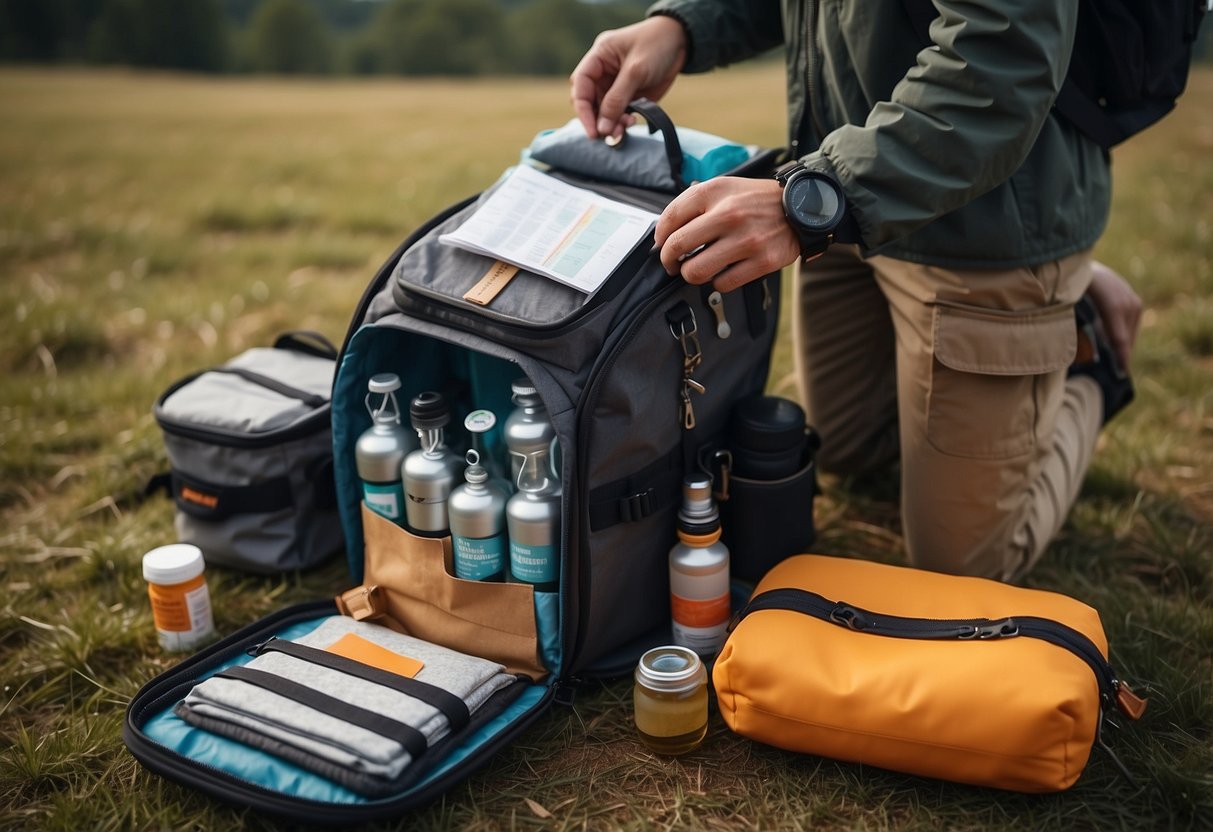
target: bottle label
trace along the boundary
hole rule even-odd
[[[514,577],[518,580],[534,584],[541,584],[553,582],[557,579],[557,563],[555,547],[551,545],[531,545],[519,544],[511,541],[509,546],[510,554],[510,568]]]
[[[689,648],[701,654],[712,654],[722,646],[727,636],[727,627],[731,611],[729,593],[714,598],[701,600],[684,598],[671,593],[672,626],[675,644]]]
[[[453,536],[453,556],[455,573],[457,578],[468,580],[482,580],[502,573],[504,569],[504,560],[506,552],[505,535],[499,534],[492,537],[478,539],[459,536]]]
[[[397,522],[401,520],[403,515],[403,490],[401,481],[389,483],[371,483],[363,481],[363,487],[364,499],[367,506],[376,513],[390,520]]]

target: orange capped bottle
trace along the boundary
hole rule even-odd
[[[684,480],[682,505],[678,515],[678,543],[670,550],[669,561],[672,619],[674,643],[692,650],[708,661],[722,648],[727,635],[727,625],[730,617],[729,564],[729,549],[720,539],[721,532],[719,516],[711,491],[711,480],[705,475],[693,475]]]

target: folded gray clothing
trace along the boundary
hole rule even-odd
[[[348,617],[336,615],[296,642],[273,639],[247,665],[229,669],[196,685],[174,711],[189,723],[274,753],[364,794],[387,794],[417,758],[449,733],[459,730],[492,695],[517,681],[503,666]],[[412,678],[384,671],[323,650],[351,633],[382,648],[423,663]]]

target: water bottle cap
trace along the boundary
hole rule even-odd
[[[712,494],[712,480],[705,475],[695,474],[687,477],[683,483],[683,500],[678,514],[679,526],[689,533],[705,533],[719,528],[719,515]]]
[[[523,377],[515,380],[511,384],[511,391],[514,396],[536,396],[537,390],[531,381],[527,378]]]
[[[471,433],[485,433],[493,429],[497,420],[495,414],[488,410],[484,409],[479,409],[473,411],[466,416],[464,423],[464,427]]]
[[[449,408],[442,394],[435,392],[423,392],[413,398],[410,404],[410,417],[413,427],[418,430],[430,430],[442,428],[450,422]]]
[[[805,414],[798,404],[787,399],[771,396],[761,396],[744,400],[736,406],[732,415],[731,442],[735,448],[757,451],[781,451],[802,446],[805,439]]]
[[[368,380],[368,388],[369,392],[377,394],[386,394],[394,392],[400,389],[401,385],[399,377],[393,373],[383,373],[374,375]]]
[[[468,484],[482,484],[488,481],[489,477],[488,471],[480,464],[480,457],[476,450],[469,450],[465,456],[468,466],[465,470],[464,475]]]

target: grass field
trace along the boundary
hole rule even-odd
[[[123,709],[139,685],[177,660],[157,648],[139,564],[145,550],[173,539],[170,506],[138,499],[146,478],[166,465],[150,404],[172,380],[293,328],[316,329],[339,341],[366,281],[406,233],[438,209],[489,184],[540,128],[560,125],[570,116],[564,82],[255,81],[101,73],[4,70],[0,77],[0,682],[0,829],[270,828],[262,817],[223,806],[147,773],[127,754],[119,738]],[[1110,739],[1139,780],[1130,786],[1098,751],[1080,782],[1066,794],[1034,797],[956,786],[762,748],[729,734],[717,716],[701,750],[673,762],[651,756],[633,739],[628,682],[587,687],[572,710],[557,707],[479,775],[401,825],[417,829],[618,828],[754,829],[1210,829],[1213,818],[1213,71],[1198,72],[1174,117],[1117,152],[1115,214],[1098,254],[1129,276],[1150,307],[1134,362],[1139,400],[1109,428],[1072,519],[1028,584],[1070,593],[1100,609],[1120,673],[1152,699],[1146,718]],[[681,123],[768,146],[783,143],[782,71],[771,65],[681,81],[667,103]],[[816,510],[823,551],[897,560],[901,545],[893,495],[855,495],[830,480]],[[290,602],[331,594],[349,580],[338,563],[314,573],[265,579],[209,569],[218,627],[226,633]],[[771,383],[791,394],[786,338]],[[974,702],[998,719],[998,702]]]

